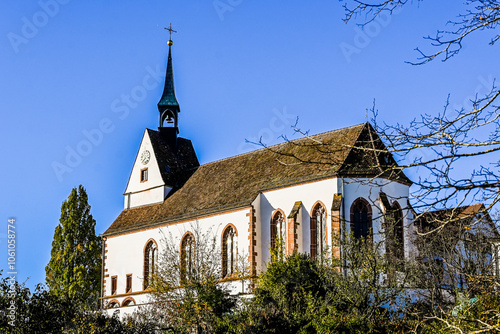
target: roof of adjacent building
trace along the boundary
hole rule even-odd
[[[474,241],[475,247],[486,247],[487,250],[490,243],[499,240],[499,233],[484,204],[480,203],[448,209],[444,209],[426,212],[419,215],[415,221],[418,231],[421,233],[415,243],[421,255],[425,257],[431,252],[435,256],[446,258],[453,254],[450,250],[457,246],[461,242]]]
[[[421,229],[425,230],[436,229],[446,224],[458,226],[459,225],[469,225],[479,218],[482,218],[486,222],[490,223],[491,219],[486,208],[483,203],[473,204],[474,205],[460,206],[455,208],[430,211],[419,214],[415,222]],[[481,217],[477,216],[481,214]]]
[[[458,238],[464,233],[472,229],[477,230],[482,230],[484,234],[485,232],[491,237],[498,237],[500,235],[487,209],[483,203],[473,204],[474,205],[461,206],[450,209],[444,209],[426,212],[419,215],[415,221],[415,225],[419,228],[419,231],[424,233],[429,232],[433,233],[445,230],[449,238]]]
[[[367,123],[289,141],[284,143],[202,165],[193,172],[186,173],[189,177],[170,194],[163,203],[124,210],[103,235],[110,235],[198,217],[228,210],[250,206],[260,192],[338,176],[349,177],[381,177],[407,184],[412,183],[400,170],[392,168],[397,164],[392,156],[384,151],[385,146],[369,123]],[[161,150],[154,149],[161,169],[172,165],[171,158],[162,159]],[[159,137],[153,140],[159,133],[148,129],[153,141],[159,142]],[[173,176],[167,174],[163,180]],[[168,147],[164,147],[164,151],[168,151]]]

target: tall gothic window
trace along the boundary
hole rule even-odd
[[[310,245],[310,253],[312,258],[316,258],[318,254],[322,254],[326,249],[326,212],[324,207],[319,203],[313,208],[310,223],[310,238],[311,236]]]
[[[386,225],[386,251],[392,256],[396,259],[404,259],[404,233],[403,214],[401,208],[396,201],[393,205],[392,209],[387,216]]]
[[[230,276],[235,273],[236,269],[237,254],[236,253],[236,232],[232,226],[228,226],[223,233],[223,238],[222,242],[223,246],[222,253],[222,277]]]
[[[277,210],[273,216],[271,222],[271,249],[274,250],[280,246],[279,253],[282,253],[284,249],[285,236],[286,226],[285,227],[286,222],[283,215],[281,211]]]
[[[362,198],[357,198],[353,203],[351,207],[351,224],[350,222],[351,231],[355,238],[372,238],[372,216],[371,207],[367,201]]]
[[[151,277],[154,275],[155,271],[156,264],[157,258],[157,248],[156,243],[152,240],[150,240],[147,244],[145,248],[144,257],[144,290],[148,287],[151,282]]]
[[[181,242],[181,281],[188,279],[192,276],[194,270],[195,252],[195,241],[194,237],[191,233],[187,233],[183,238]]]

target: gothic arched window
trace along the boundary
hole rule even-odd
[[[388,215],[388,219],[386,222],[386,251],[396,259],[404,259],[404,234],[403,213],[397,201],[392,205],[392,209]]]
[[[230,225],[224,230],[222,240],[223,247],[222,248],[222,277],[230,276],[235,273],[236,269],[237,258],[236,249],[236,232],[234,228]]]
[[[326,211],[323,205],[317,203],[313,209],[311,214],[310,227],[310,253],[312,258],[315,258],[318,254],[322,254],[326,249]]]
[[[144,290],[148,287],[151,282],[151,278],[154,274],[156,265],[157,257],[157,246],[155,240],[150,240],[146,245],[144,253]]]
[[[282,253],[284,249],[285,236],[286,226],[285,227],[286,222],[283,213],[278,209],[274,214],[271,221],[271,249],[274,250],[278,247],[280,247],[279,252]]]
[[[351,224],[350,222],[351,231],[355,238],[372,238],[372,213],[370,204],[366,200],[362,198],[357,198],[351,206]]]
[[[189,279],[192,275],[194,271],[195,251],[195,241],[194,237],[191,233],[187,233],[183,238],[181,242],[181,281],[186,280],[184,279]]]

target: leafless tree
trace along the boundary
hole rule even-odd
[[[378,169],[378,176],[397,178],[403,171],[420,177],[413,179],[411,202],[416,222],[426,221],[419,229],[418,247],[420,252],[415,284],[424,288],[431,306],[425,320],[441,320],[451,330],[462,331],[462,325],[454,325],[446,318],[458,304],[461,297],[468,301],[475,296],[490,293],[496,283],[491,280],[492,260],[491,241],[499,237],[494,220],[487,222],[477,217],[484,217],[500,206],[500,90],[494,82],[485,95],[476,95],[471,101],[470,107],[452,110],[447,98],[443,109],[433,114],[424,114],[407,124],[390,124],[379,121],[375,104],[372,108],[373,118],[371,122],[384,145],[378,145],[376,140],[366,140],[356,147],[346,147],[341,143],[328,144],[313,136],[295,124],[294,130],[305,138],[300,141],[287,141],[290,149],[279,146],[267,148],[277,154],[279,161],[284,164],[338,164],[338,161],[323,159],[329,155],[338,156],[337,152],[347,149],[364,153],[369,156],[374,169]],[[434,36],[426,36],[434,52],[426,53],[417,48],[417,60],[408,62],[412,65],[423,65],[435,59],[446,61],[459,54],[464,42],[479,32],[493,34],[489,44],[494,45],[500,37],[497,26],[500,15],[500,1],[474,0],[464,0],[465,11],[455,19],[447,22],[448,30],[438,30]],[[346,0],[343,5],[346,11],[345,22],[355,21],[362,26],[368,24],[383,13],[391,13],[413,2],[405,0]],[[499,330],[487,321],[472,317],[469,312],[465,317],[469,322],[477,324],[474,330]],[[311,159],[306,155],[298,154],[297,146],[315,149],[323,155]],[[475,203],[485,203],[477,210],[463,210]],[[436,214],[445,208],[450,209],[443,215]],[[500,315],[497,311],[491,318],[496,320]],[[394,157],[397,164],[390,160],[388,156]]]
[[[500,200],[500,124],[499,99],[500,91],[494,82],[490,91],[482,96],[478,95],[472,100],[470,109],[451,110],[447,99],[443,110],[439,113],[422,115],[406,125],[381,123],[377,121],[377,109],[372,108],[374,125],[389,150],[396,158],[403,170],[415,169],[422,177],[414,182],[414,207],[419,211],[427,211],[479,202],[487,203],[486,210],[493,208]],[[500,1],[484,0],[464,0],[465,10],[456,19],[447,21],[448,30],[438,30],[434,37],[426,36],[435,52],[425,53],[417,48],[419,58],[410,64],[421,65],[436,59],[446,61],[459,53],[465,40],[480,32],[494,34],[489,43],[493,46],[500,37],[497,30],[500,17]],[[373,1],[347,0],[344,4],[346,14],[344,19],[345,23],[353,21],[363,25],[368,23],[383,13],[390,13],[413,2],[405,0],[379,0]]]
[[[151,292],[151,302],[148,306],[143,308],[142,315],[147,319],[155,318],[161,328],[178,333],[197,333],[220,332],[224,325],[223,316],[236,305],[236,299],[230,295],[226,286],[220,283],[222,277],[220,237],[215,229],[203,230],[197,223],[193,223],[181,239],[173,237],[172,234],[165,235],[161,243],[161,251],[151,284],[149,288]]]
[[[484,221],[490,212],[497,207],[500,200],[500,90],[494,82],[485,95],[476,95],[471,101],[471,107],[451,110],[448,98],[443,109],[440,113],[422,115],[406,125],[378,123],[376,107],[372,108],[374,126],[390,152],[399,163],[398,169],[417,172],[421,176],[413,185],[413,206],[417,213],[417,220],[420,224],[418,244],[422,267],[425,271],[420,281],[430,295],[430,301],[440,309],[444,305],[458,305],[457,293],[461,293],[468,302],[472,296],[492,293],[497,281],[486,275],[492,273],[491,240],[499,237],[493,221]],[[454,19],[446,21],[447,30],[439,30],[433,35],[424,37],[430,42],[431,52],[425,52],[417,48],[417,60],[407,62],[413,65],[422,65],[437,59],[448,61],[459,53],[466,40],[479,33],[491,34],[490,45],[494,45],[500,37],[498,30],[500,15],[500,0],[463,0],[465,10]],[[396,10],[413,3],[406,0],[378,0],[372,1],[348,0],[344,2],[345,14],[344,22],[354,21],[362,26],[367,24],[383,13],[391,14]],[[466,327],[455,310],[453,321],[441,314],[431,313],[426,315],[429,319],[440,320],[448,330],[457,332],[470,331],[499,331],[498,325],[466,312],[465,319],[474,326]],[[478,210],[462,210],[471,204],[480,202],[486,204]],[[498,319],[498,312],[489,313],[490,319]]]
[[[437,58],[440,58],[445,61],[458,54],[462,48],[464,40],[474,34],[484,30],[493,31],[493,36],[490,41],[491,46],[499,40],[500,34],[494,30],[498,27],[500,16],[500,2],[496,0],[463,0],[466,10],[455,19],[447,21],[447,25],[451,26],[449,30],[438,30],[434,36],[427,35],[425,38],[430,41],[432,46],[437,47],[437,51],[429,53],[424,53],[418,47],[417,50],[420,56],[416,62],[409,62],[417,65],[424,64]],[[409,1],[407,0],[377,0],[373,1],[351,0],[346,0],[344,6],[346,14],[344,20],[346,23],[354,20],[361,20],[361,25],[369,23],[383,12],[392,14],[394,11],[408,4],[419,2],[424,0]]]

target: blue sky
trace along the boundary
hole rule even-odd
[[[0,93],[2,116],[0,124],[2,177],[0,181],[0,252],[0,268],[6,268],[7,219],[16,218],[18,279],[22,281],[29,277],[28,286],[44,281],[54,229],[58,223],[61,205],[75,186],[83,184],[87,190],[97,233],[103,233],[123,208],[123,193],[144,129],[158,127],[158,112],[156,106],[161,94],[166,63],[168,33],[163,29],[171,22],[178,33],[174,34],[173,56],[176,93],[181,107],[180,122],[181,136],[192,140],[201,164],[256,149],[244,141],[262,137],[267,144],[277,143],[281,134],[291,135],[290,126],[298,115],[301,128],[317,133],[365,122],[367,111],[376,99],[380,121],[405,123],[422,113],[439,113],[449,93],[452,107],[462,105],[477,92],[484,92],[499,73],[496,49],[487,44],[491,36],[486,33],[467,41],[460,55],[445,63],[438,61],[418,67],[404,63],[416,59],[415,47],[430,48],[423,36],[433,34],[460,11],[460,1],[425,1],[409,5],[393,16],[377,21],[364,33],[354,23],[344,24],[342,3],[337,1],[289,1],[285,3],[241,0],[138,1],[2,0],[0,4]],[[68,166],[63,172],[57,172],[54,166]],[[77,159],[70,152],[82,152]]]

